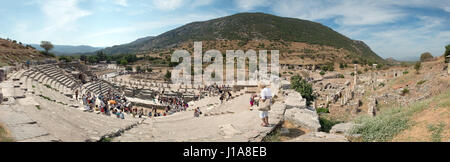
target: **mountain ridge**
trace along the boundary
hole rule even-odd
[[[70,45],[54,45],[54,48],[49,52],[54,53],[57,55],[65,55],[78,54],[89,53],[94,52],[105,48],[101,47],[95,47],[87,45],[76,45],[78,46]],[[38,50],[43,51],[44,49],[38,44],[28,44],[30,45]]]
[[[353,40],[335,31],[331,28],[315,22],[293,18],[281,17],[263,13],[241,13],[206,21],[192,22],[154,37],[143,40],[143,38],[137,40],[133,43],[115,46],[106,48],[102,51],[107,54],[149,52],[157,50],[174,48],[185,42],[194,41],[236,40],[246,42],[254,40],[286,41],[289,42],[302,42],[317,45],[331,46],[337,49],[345,49],[360,56],[360,59],[369,59],[376,62],[385,62],[385,60],[372,51],[363,41]],[[139,40],[139,43],[135,43]]]

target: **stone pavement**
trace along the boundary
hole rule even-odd
[[[146,119],[143,124],[136,127],[113,139],[113,141],[129,142],[142,141],[166,141],[170,142],[177,141],[192,141],[199,142],[203,141],[208,142],[217,141],[238,142],[259,141],[277,125],[281,121],[284,110],[283,104],[279,103],[275,104],[269,114],[269,121],[272,127],[262,127],[260,118],[257,110],[250,111],[250,107],[249,102],[250,94],[244,94],[234,99],[217,106],[214,115],[204,116],[196,118],[193,117],[193,111],[180,112],[170,116],[159,118]],[[201,106],[204,101],[200,100],[194,107]],[[204,113],[207,107],[202,107],[201,109]],[[206,100],[212,100],[207,98],[206,98]]]
[[[79,101],[75,101],[54,89],[50,88],[35,80],[31,79],[17,79],[16,79],[1,83],[0,87],[8,99],[8,102],[0,104],[0,122],[4,124],[10,132],[15,141],[22,142],[34,142],[65,141],[97,141],[104,137],[111,136],[115,136],[141,123],[142,119],[138,119],[127,116],[124,120],[111,116],[102,115],[95,113],[83,112],[81,107]],[[27,90],[13,86],[15,84],[21,85],[21,87],[28,87]],[[24,97],[17,98],[15,94],[22,93]]]

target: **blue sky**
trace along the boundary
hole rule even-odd
[[[0,18],[3,22],[0,26],[0,38],[11,38],[26,43],[38,43],[42,40],[50,40],[53,44],[72,45],[111,46],[130,42],[139,38],[147,36],[155,36],[190,22],[207,20],[242,12],[262,12],[280,16],[297,18],[320,22],[353,39],[365,41],[377,54],[383,57],[405,58],[418,56],[423,52],[430,51],[435,57],[443,54],[445,45],[450,44],[450,0],[431,0],[427,1],[417,0],[357,0],[226,0],[13,0],[0,0]]]

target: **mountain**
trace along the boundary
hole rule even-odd
[[[28,45],[25,45],[21,43],[19,43],[15,40],[5,39],[0,38],[0,66],[14,65],[15,63],[24,62],[28,60],[39,60],[49,58],[49,56],[46,56],[34,48]]]
[[[330,28],[319,23],[301,19],[281,17],[262,13],[241,13],[229,16],[201,22],[193,22],[162,34],[155,37],[147,37],[128,44],[114,46],[103,50],[106,54],[129,53],[150,53],[158,50],[178,48],[184,44],[196,41],[209,41],[222,42],[231,41],[240,42],[240,46],[248,44],[248,42],[263,41],[269,41],[273,44],[280,41],[284,45],[297,42],[304,43],[311,45],[318,45],[318,49],[323,49],[319,46],[333,47],[337,50],[344,49],[343,55],[364,61],[386,62],[371,50],[364,42],[351,39],[335,31]],[[297,51],[291,50],[294,54]],[[279,46],[274,46],[284,49]],[[319,53],[324,51],[318,51]]]
[[[153,36],[149,36],[147,37],[141,38],[134,41],[130,43],[106,48],[102,50],[104,53],[109,54],[115,54],[130,53],[134,53],[138,52],[140,47],[145,46],[146,43],[154,38]]]
[[[74,54],[89,53],[97,51],[102,49],[104,48],[98,47],[94,47],[83,45],[78,46],[64,45],[54,45],[54,48],[49,52],[54,53],[57,55],[69,55]],[[37,44],[29,44],[38,50],[43,51],[44,49]]]

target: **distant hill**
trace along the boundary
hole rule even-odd
[[[49,58],[49,57],[42,54],[37,50],[30,46],[21,44],[14,40],[4,39],[0,38],[0,66],[4,66],[13,65],[16,63],[20,62],[24,62],[28,60],[37,60]]]
[[[54,53],[57,55],[66,55],[77,54],[94,52],[100,50],[104,48],[100,47],[93,47],[85,45],[76,46],[66,45],[54,45],[54,48],[49,52]],[[29,44],[38,50],[43,51],[44,49],[37,44]]]
[[[219,42],[234,41],[244,45],[253,41],[262,41],[266,40],[272,42],[283,42],[284,44],[292,42],[298,42],[335,48],[336,50],[341,49],[345,49],[342,53],[351,57],[359,57],[357,59],[368,60],[376,62],[386,62],[371,50],[364,42],[353,40],[341,34],[322,24],[310,21],[293,18],[282,17],[261,13],[241,13],[238,14],[202,22],[193,22],[162,34],[155,37],[148,37],[140,39],[128,44],[120,45],[107,48],[103,50],[106,54],[129,53],[142,53],[156,51],[163,49],[168,49],[179,48],[181,44],[192,43],[194,41],[215,41]],[[280,46],[271,46],[274,47],[282,47]]]
[[[147,42],[152,40],[155,37],[151,36],[148,36],[150,37],[146,37],[138,39],[130,43],[106,48],[102,50],[104,53],[109,54],[120,54],[131,53],[135,53],[139,51],[139,50],[142,46],[146,46]]]

